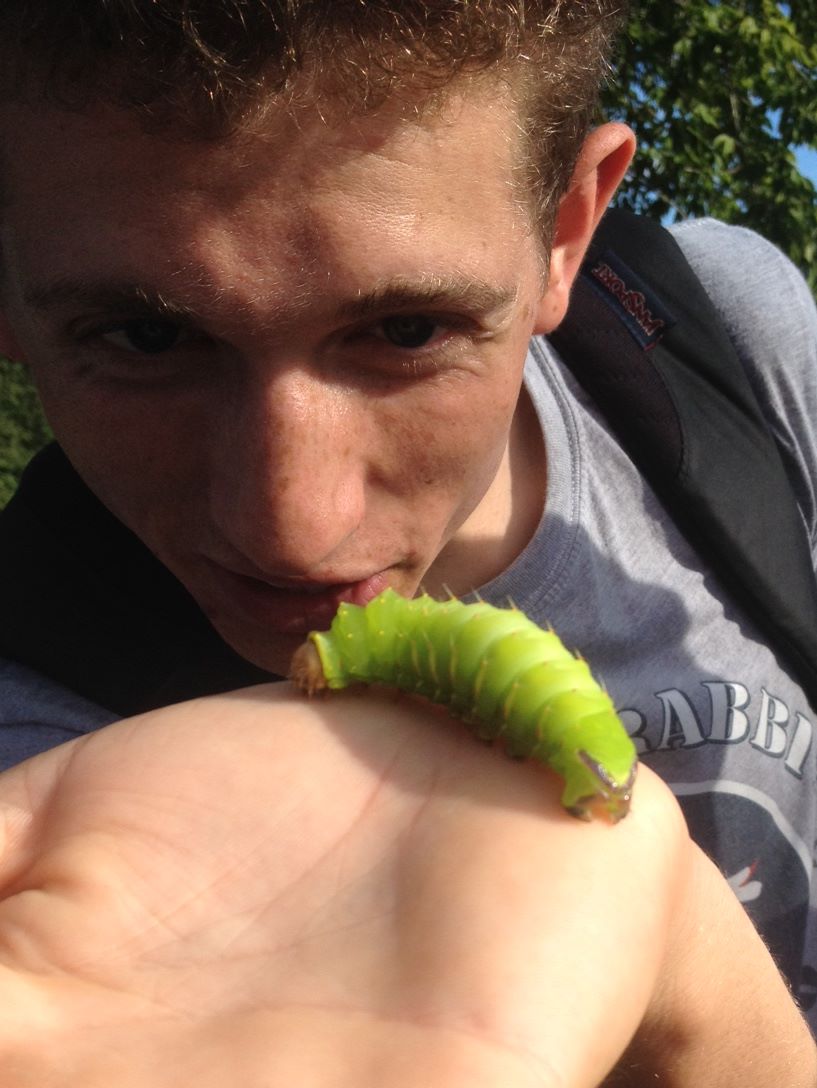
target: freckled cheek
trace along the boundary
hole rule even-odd
[[[478,382],[464,382],[461,387],[423,397],[409,412],[405,406],[381,418],[379,425],[380,433],[390,436],[388,460],[392,487],[399,486],[405,494],[416,493],[426,502],[438,501],[449,509],[475,505],[491,482],[504,452],[517,395],[516,389],[493,386],[486,392]]]

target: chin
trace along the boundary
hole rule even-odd
[[[214,627],[225,643],[240,657],[253,666],[282,678],[288,677],[293,654],[304,639],[301,635],[283,635],[279,633],[272,639],[267,636],[251,636],[215,622],[211,619]]]

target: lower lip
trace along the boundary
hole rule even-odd
[[[340,604],[345,602],[364,606],[387,587],[386,573],[382,572],[353,583],[332,585],[316,592],[308,592],[271,586],[260,580],[234,573],[222,567],[216,567],[222,590],[221,598],[226,597],[228,609],[242,613],[249,620],[282,633],[297,635],[305,634],[312,630],[328,628]]]

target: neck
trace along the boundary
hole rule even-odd
[[[523,387],[513,421],[507,445],[497,473],[480,507],[480,519],[471,519],[464,531],[443,550],[423,583],[424,589],[433,596],[445,596],[448,590],[461,596],[492,580],[513,563],[535,534],[544,509],[547,479],[545,446],[538,417],[527,393]]]

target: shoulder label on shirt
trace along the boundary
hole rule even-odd
[[[588,283],[617,315],[642,349],[648,350],[656,344],[666,332],[676,324],[676,320],[665,306],[636,273],[611,250],[606,250],[601,256],[584,264],[582,273]]]

